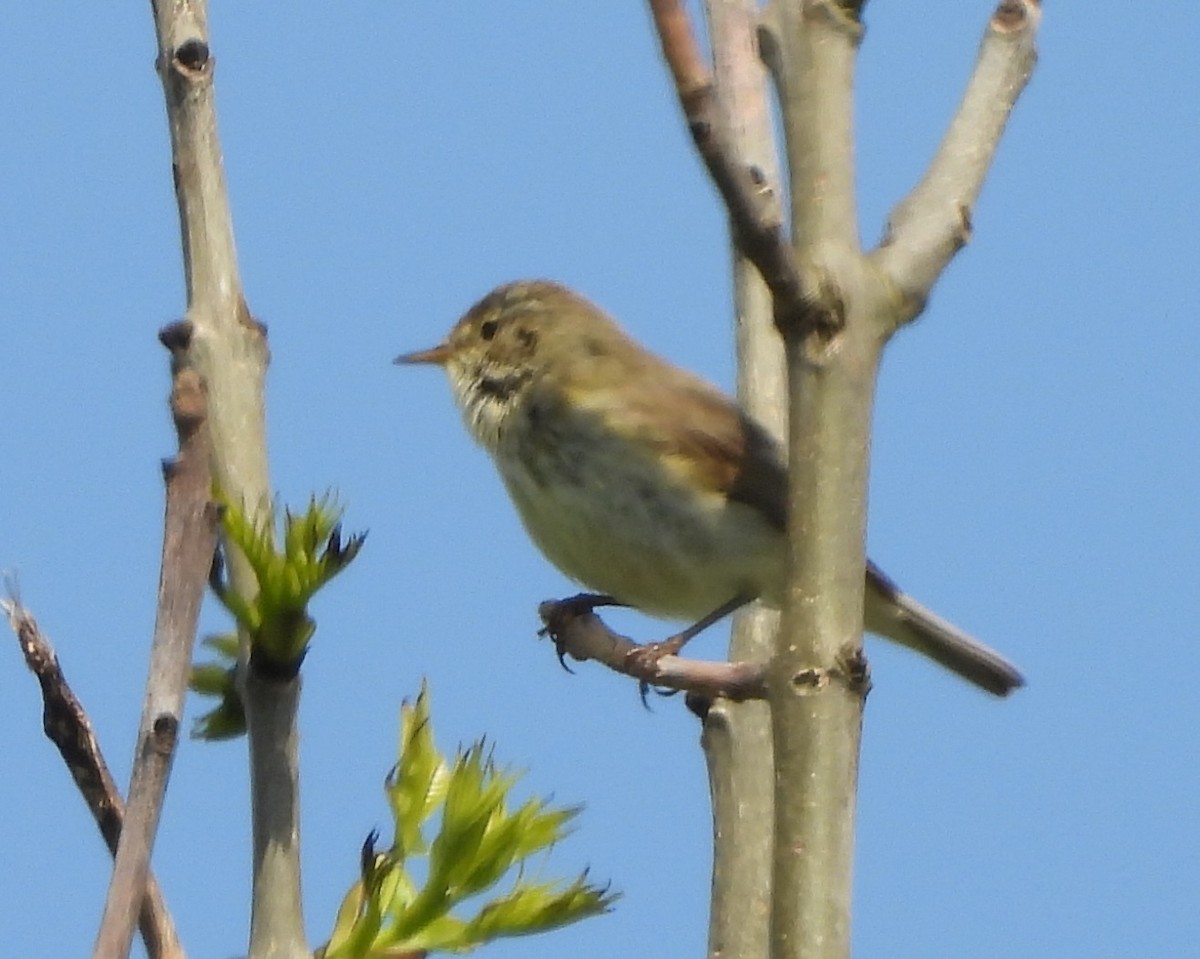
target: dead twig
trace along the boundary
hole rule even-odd
[[[125,806],[118,788],[105,761],[89,717],[68,683],[51,644],[41,631],[34,617],[14,595],[0,603],[17,638],[27,666],[40,683],[43,702],[43,728],[47,737],[54,743],[86,803],[110,852],[115,855],[124,820]],[[148,872],[138,918],[140,934],[150,959],[183,959],[184,953],[161,890],[154,876]]]

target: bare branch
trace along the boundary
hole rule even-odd
[[[715,96],[679,2],[650,0],[663,49],[697,145],[727,205],[742,246],[762,272],[775,298],[775,321],[783,335],[788,376],[789,487],[787,507],[790,566],[783,627],[765,676],[772,720],[775,795],[770,954],[777,959],[839,959],[849,954],[854,812],[863,703],[869,686],[861,650],[866,492],[872,404],[879,359],[886,337],[912,310],[892,271],[863,254],[858,235],[854,180],[853,81],[864,0],[769,0],[760,27],[759,44],[776,80],[787,149],[793,251],[778,251],[786,230],[777,208],[766,221],[747,196],[744,171],[713,103]],[[1007,0],[998,19],[1010,33],[1033,7],[1033,0]],[[927,264],[929,285],[949,258]]]
[[[679,99],[695,145],[726,205],[737,241],[747,257],[753,261],[773,294],[776,313],[801,321],[809,314],[803,296],[802,278],[786,236],[778,191],[761,168],[740,162],[726,119],[720,109],[712,77],[707,68],[682,0],[649,0],[665,61],[671,70]]]
[[[90,720],[66,679],[50,642],[42,633],[34,617],[14,596],[0,603],[17,638],[27,665],[37,678],[42,690],[44,732],[57,748],[91,813],[110,852],[116,854],[125,814],[125,804],[103,756]],[[184,959],[185,955],[160,888],[152,873],[147,873],[144,896],[138,914],[139,928],[149,959]]]
[[[805,269],[811,263],[820,273],[840,268],[839,259],[856,256],[860,251],[857,231],[853,123],[853,78],[858,46],[863,32],[857,14],[860,4],[839,0],[793,0],[771,4],[761,28],[764,57],[776,81],[783,120],[792,193],[791,227],[795,249]]]
[[[690,660],[674,655],[654,656],[652,646],[642,645],[610,630],[594,612],[570,600],[542,602],[538,608],[539,615],[560,656],[569,655],[577,661],[595,660],[615,671],[633,677],[650,686],[685,691],[707,697],[724,697],[735,700],[761,698],[765,694],[763,664]]]
[[[122,959],[129,954],[134,920],[144,895],[152,849],[181,722],[197,622],[216,543],[216,511],[210,500],[211,487],[205,392],[199,375],[188,367],[176,371],[170,403],[179,439],[179,455],[164,467],[166,498],[163,549],[156,620],[146,691],[129,794],[128,812],[116,854],[113,873],[93,955],[105,959]],[[186,328],[174,327],[163,339],[172,346],[186,340]],[[172,350],[177,362],[182,353]]]
[[[206,0],[152,0],[158,44],[157,66],[164,90],[172,148],[172,168],[180,218],[188,302],[186,319],[190,326],[186,358],[204,379],[208,393],[209,427],[212,439],[214,480],[226,496],[252,513],[268,508],[271,489],[267,472],[263,393],[268,354],[264,328],[251,317],[242,292],[218,135],[213,84],[215,61],[208,39]],[[253,596],[258,586],[236,549],[229,557],[231,582],[242,595]]]
[[[713,857],[708,953],[714,959],[763,959],[767,956],[773,822],[773,766],[769,707],[766,702],[715,699],[703,715],[702,745],[708,770],[713,820]],[[739,163],[762,170],[766,183],[780,183],[768,78],[758,49],[758,0],[705,0],[718,104]],[[747,411],[780,439],[786,436],[786,378],[782,342],[773,323],[774,309],[770,291],[756,267],[741,251],[734,235],[731,241],[738,370],[738,400]],[[735,662],[766,662],[771,657],[779,627],[779,614],[755,603],[735,614],[728,659]]]
[[[773,736],[775,802],[770,955],[776,959],[841,959],[849,954],[857,762],[866,685],[853,664],[861,662],[867,463],[874,382],[881,345],[873,313],[889,305],[859,246],[854,178],[853,76],[862,29],[858,16],[861,5],[850,0],[776,0],[763,23],[761,41],[777,85],[788,159],[793,241],[816,320],[805,326],[782,326],[789,379],[789,463],[788,530],[791,562],[782,630],[767,674]]]
[[[180,215],[188,296],[187,319],[194,328],[187,358],[208,384],[213,476],[225,496],[242,506],[252,520],[268,521],[271,493],[267,464],[264,392],[268,353],[265,329],[250,316],[240,280],[218,135],[213,84],[214,59],[210,48],[205,0],[152,0],[158,48],[157,66],[163,86],[171,137],[174,180]],[[242,669],[242,690],[251,747],[251,788],[253,808],[253,897],[249,951],[250,959],[299,959],[311,955],[305,938],[300,881],[296,713],[299,683],[283,691],[246,678]],[[259,592],[255,575],[237,548],[226,548],[232,590],[248,602]],[[248,640],[242,635],[242,662],[248,657]]]
[[[1002,0],[986,29],[974,69],[958,109],[937,152],[920,183],[892,211],[884,239],[872,256],[897,290],[904,308],[897,324],[910,321],[922,312],[933,286],[954,255],[970,238],[972,211],[992,163],[1010,113],[1031,76],[1036,61],[1035,38],[1042,12],[1038,0]]]
[[[292,934],[291,919],[300,920],[299,821],[299,734],[297,720],[301,681],[299,676],[284,681],[262,678],[252,669],[246,670],[243,699],[246,708],[253,794],[252,821],[254,844],[251,947],[248,959],[310,959],[301,942],[272,940],[272,929]]]

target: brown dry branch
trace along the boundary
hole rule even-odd
[[[779,192],[762,166],[740,162],[729,123],[718,101],[717,91],[682,0],[649,0],[663,55],[671,71],[682,110],[697,149],[723,199],[739,246],[756,266],[773,295],[775,314],[783,322],[801,322],[812,317],[803,294],[804,284],[785,229]]]
[[[125,959],[132,943],[134,922],[145,893],[152,850],[182,718],[198,618],[216,544],[216,509],[211,500],[205,385],[195,370],[181,365],[190,334],[187,324],[177,324],[163,332],[162,341],[171,349],[176,368],[170,402],[180,449],[176,458],[164,464],[166,495],[163,545],[156,618],[144,704],[140,722],[126,817],[115,856],[114,868],[93,955],[99,959]]]
[[[89,717],[68,683],[50,641],[42,633],[33,615],[13,596],[0,604],[17,638],[27,666],[36,676],[42,691],[44,732],[57,748],[91,813],[110,852],[115,855],[125,817],[125,804],[104,758]],[[184,959],[184,953],[161,890],[153,874],[148,872],[138,916],[139,929],[149,959]]]

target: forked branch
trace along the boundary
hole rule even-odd
[[[982,188],[1013,107],[1030,78],[1036,61],[1035,36],[1042,12],[1038,0],[1002,0],[986,28],[975,66],[962,100],[938,150],[919,184],[892,210],[883,242],[871,255],[899,294],[904,308],[897,323],[908,322],[920,314],[935,282],[955,255],[970,238],[973,207]]]

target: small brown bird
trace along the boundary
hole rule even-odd
[[[598,307],[563,286],[547,281],[520,281],[501,286],[472,306],[438,347],[397,357],[397,364],[437,364],[445,369],[468,430],[492,457],[528,533],[546,557],[573,580],[651,615],[708,623],[755,597],[776,608],[782,605],[786,573],[786,467],[781,445],[714,386],[644,350]],[[990,693],[1003,696],[1024,683],[1015,665],[905,595],[871,562],[866,569],[865,628],[929,657]]]

